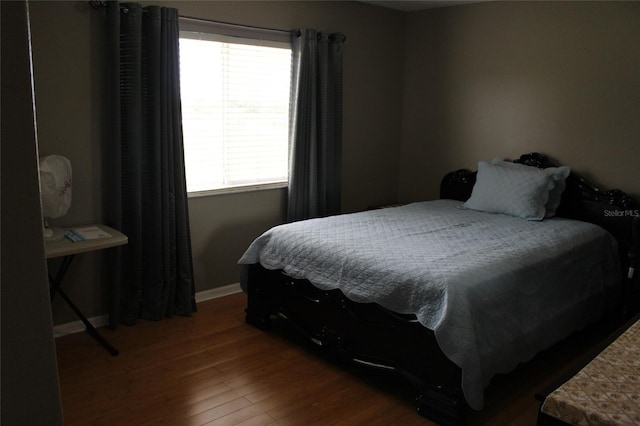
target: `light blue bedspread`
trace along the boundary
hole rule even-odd
[[[540,351],[588,324],[601,318],[612,290],[616,288],[620,280],[616,240],[598,225],[559,218],[535,221],[463,209],[459,201],[437,200],[403,206],[291,223],[272,228],[254,241],[240,260],[240,264],[260,263],[267,269],[281,269],[293,277],[307,279],[321,289],[339,289],[350,299],[357,302],[375,302],[395,312],[415,314],[421,324],[434,331],[442,351],[463,370],[462,386],[465,398],[473,409],[482,409],[484,402],[484,389],[495,374],[508,372]]]

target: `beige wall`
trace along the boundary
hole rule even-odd
[[[477,160],[489,160],[496,155],[511,158],[530,151],[543,152],[607,188],[618,187],[640,195],[640,82],[640,2],[491,2],[412,13],[407,17],[402,146],[401,151],[399,195],[402,202],[437,197],[439,180],[446,171],[464,167],[475,169]]]
[[[88,7],[88,2],[44,2],[30,2],[38,141],[40,155],[59,154],[67,156],[71,160],[73,171],[73,188],[71,208],[65,217],[55,220],[54,224],[63,226],[102,222],[102,180],[101,157],[108,141],[104,136],[107,130],[104,70],[104,16]],[[64,284],[65,290],[87,316],[97,316],[107,312],[107,300],[106,283],[102,281],[103,253],[96,252],[76,256],[67,274]],[[59,296],[52,305],[55,324],[78,320]],[[56,259],[49,262],[49,267],[56,270],[60,262]]]
[[[178,8],[181,15],[251,25],[284,29],[303,27],[345,32],[347,39],[344,58],[343,211],[361,210],[370,206],[396,201],[398,173],[399,139],[401,122],[404,15],[399,12],[353,2],[332,2],[295,1],[273,2],[176,1],[160,3]],[[31,2],[38,125],[41,155],[57,153],[70,157],[74,170],[73,205],[68,215],[57,222],[62,225],[100,222],[102,218],[101,154],[107,145],[104,49],[104,11],[91,10],[85,1],[55,2]],[[196,289],[202,291],[235,283],[240,279],[236,261],[252,239],[271,226],[281,222],[283,217],[284,190],[273,190],[189,199]],[[101,278],[104,267],[101,254],[95,253],[76,257],[64,286],[89,317],[107,312],[107,284]],[[55,324],[76,320],[63,303],[56,301],[53,307]]]

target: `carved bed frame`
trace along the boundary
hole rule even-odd
[[[461,390],[461,370],[442,353],[436,342],[434,333],[418,323],[414,315],[397,314],[373,303],[357,303],[349,300],[338,290],[325,291],[316,288],[309,281],[290,278],[280,271],[267,270],[259,265],[250,265],[248,269],[246,321],[262,329],[269,329],[273,316],[285,320],[328,355],[374,369],[393,373],[407,380],[417,391],[417,409],[420,414],[441,424],[464,424],[468,407]],[[628,265],[627,255],[631,247],[631,223],[639,208],[638,202],[620,190],[603,191],[571,172],[556,215],[598,224],[613,234],[619,242],[622,268],[625,276]],[[448,173],[441,181],[440,197],[464,201],[470,197],[477,173],[464,169]],[[522,156],[514,162],[542,168],[554,166],[543,154],[531,153]]]

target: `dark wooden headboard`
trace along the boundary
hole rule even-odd
[[[627,257],[631,250],[633,244],[632,225],[634,217],[640,216],[640,203],[628,194],[618,189],[603,191],[572,171],[566,181],[566,188],[563,193],[561,203],[556,212],[557,216],[580,220],[596,224],[604,228],[616,237],[620,246],[620,256],[625,266],[628,262]],[[477,172],[466,169],[461,169],[449,173],[443,177],[440,188],[440,198],[465,201],[470,197],[476,178]],[[528,153],[513,162],[541,168],[556,167],[544,154],[536,153]]]

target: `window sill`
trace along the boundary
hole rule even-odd
[[[287,188],[288,184],[287,182],[275,182],[273,183],[261,184],[238,186],[223,188],[212,190],[188,192],[188,198],[196,198],[228,194],[234,194],[239,193],[260,191],[265,190],[280,189]]]

